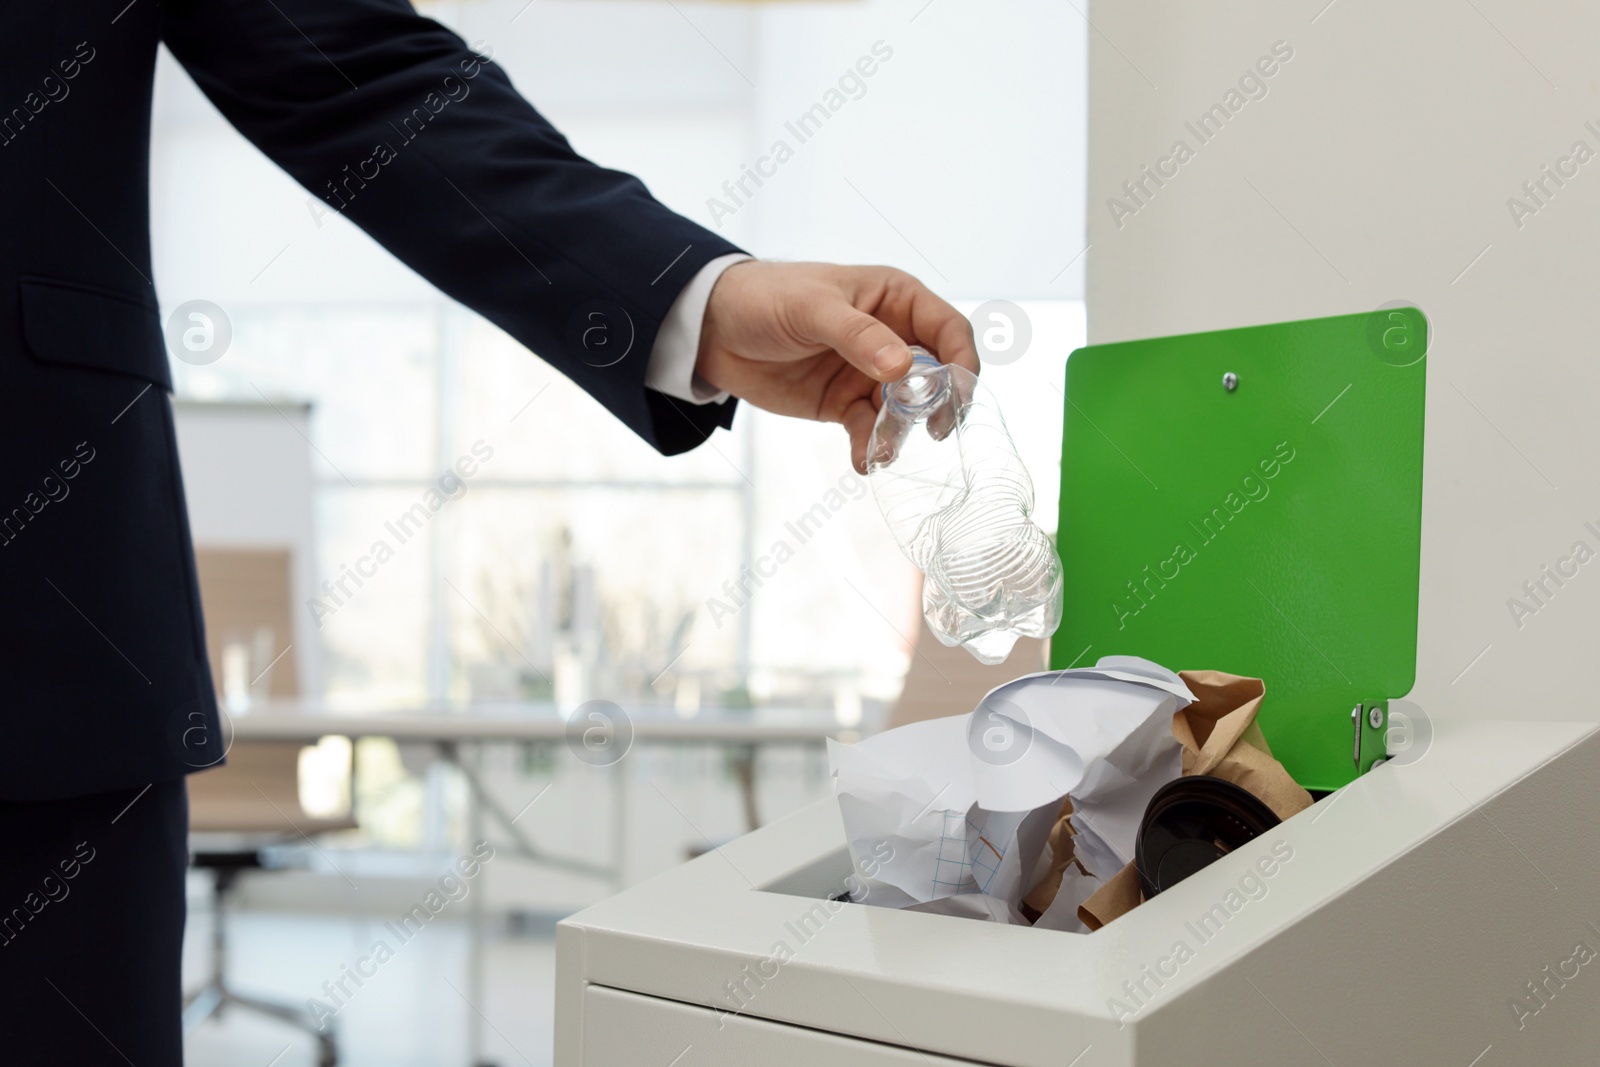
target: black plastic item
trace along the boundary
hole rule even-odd
[[[1142,819],[1136,843],[1135,863],[1146,899],[1155,896],[1282,822],[1261,799],[1231,782],[1213,776],[1197,775],[1178,778],[1155,792]]]

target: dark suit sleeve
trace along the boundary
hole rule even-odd
[[[501,68],[434,21],[419,16],[402,0],[165,0],[164,41],[215,105],[244,135],[334,211],[345,215],[442,291],[488,318],[573,380],[655,447],[669,454],[690,449],[732,418],[733,404],[694,406],[645,388],[647,364],[659,326],[682,288],[709,260],[739,249],[659,204],[636,178],[597,166],[577,155],[563,136],[518,94]]]

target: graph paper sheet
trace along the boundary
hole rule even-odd
[[[975,811],[964,815],[956,812],[944,812],[930,895],[937,897],[961,893],[978,892],[989,894],[1011,842],[1005,834],[988,828],[990,820],[1001,821],[1001,817],[991,817]],[[992,838],[998,838],[998,846]]]

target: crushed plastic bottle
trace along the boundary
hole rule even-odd
[[[879,507],[904,555],[924,573],[923,610],[932,633],[947,646],[961,645],[983,664],[1003,662],[1019,636],[1049,637],[1060,623],[1063,589],[1061,562],[1050,539],[1030,518],[1034,503],[1031,480],[1014,447],[993,394],[976,375],[959,366],[942,364],[927,351],[913,346],[914,365],[903,379],[883,385],[883,402],[868,447],[868,477]]]

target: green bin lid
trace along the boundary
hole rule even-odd
[[[1381,728],[1360,745],[1351,710],[1404,696],[1414,684],[1416,657],[1427,320],[1419,309],[1402,305],[1373,312],[1081,348],[1067,360],[1058,542],[1065,575],[1064,618],[1052,641],[1052,667],[1083,666],[1107,654],[1139,655],[1174,669],[1213,669],[1264,679],[1267,693],[1259,720],[1274,754],[1307,789],[1334,789],[1352,780],[1381,753]]]

